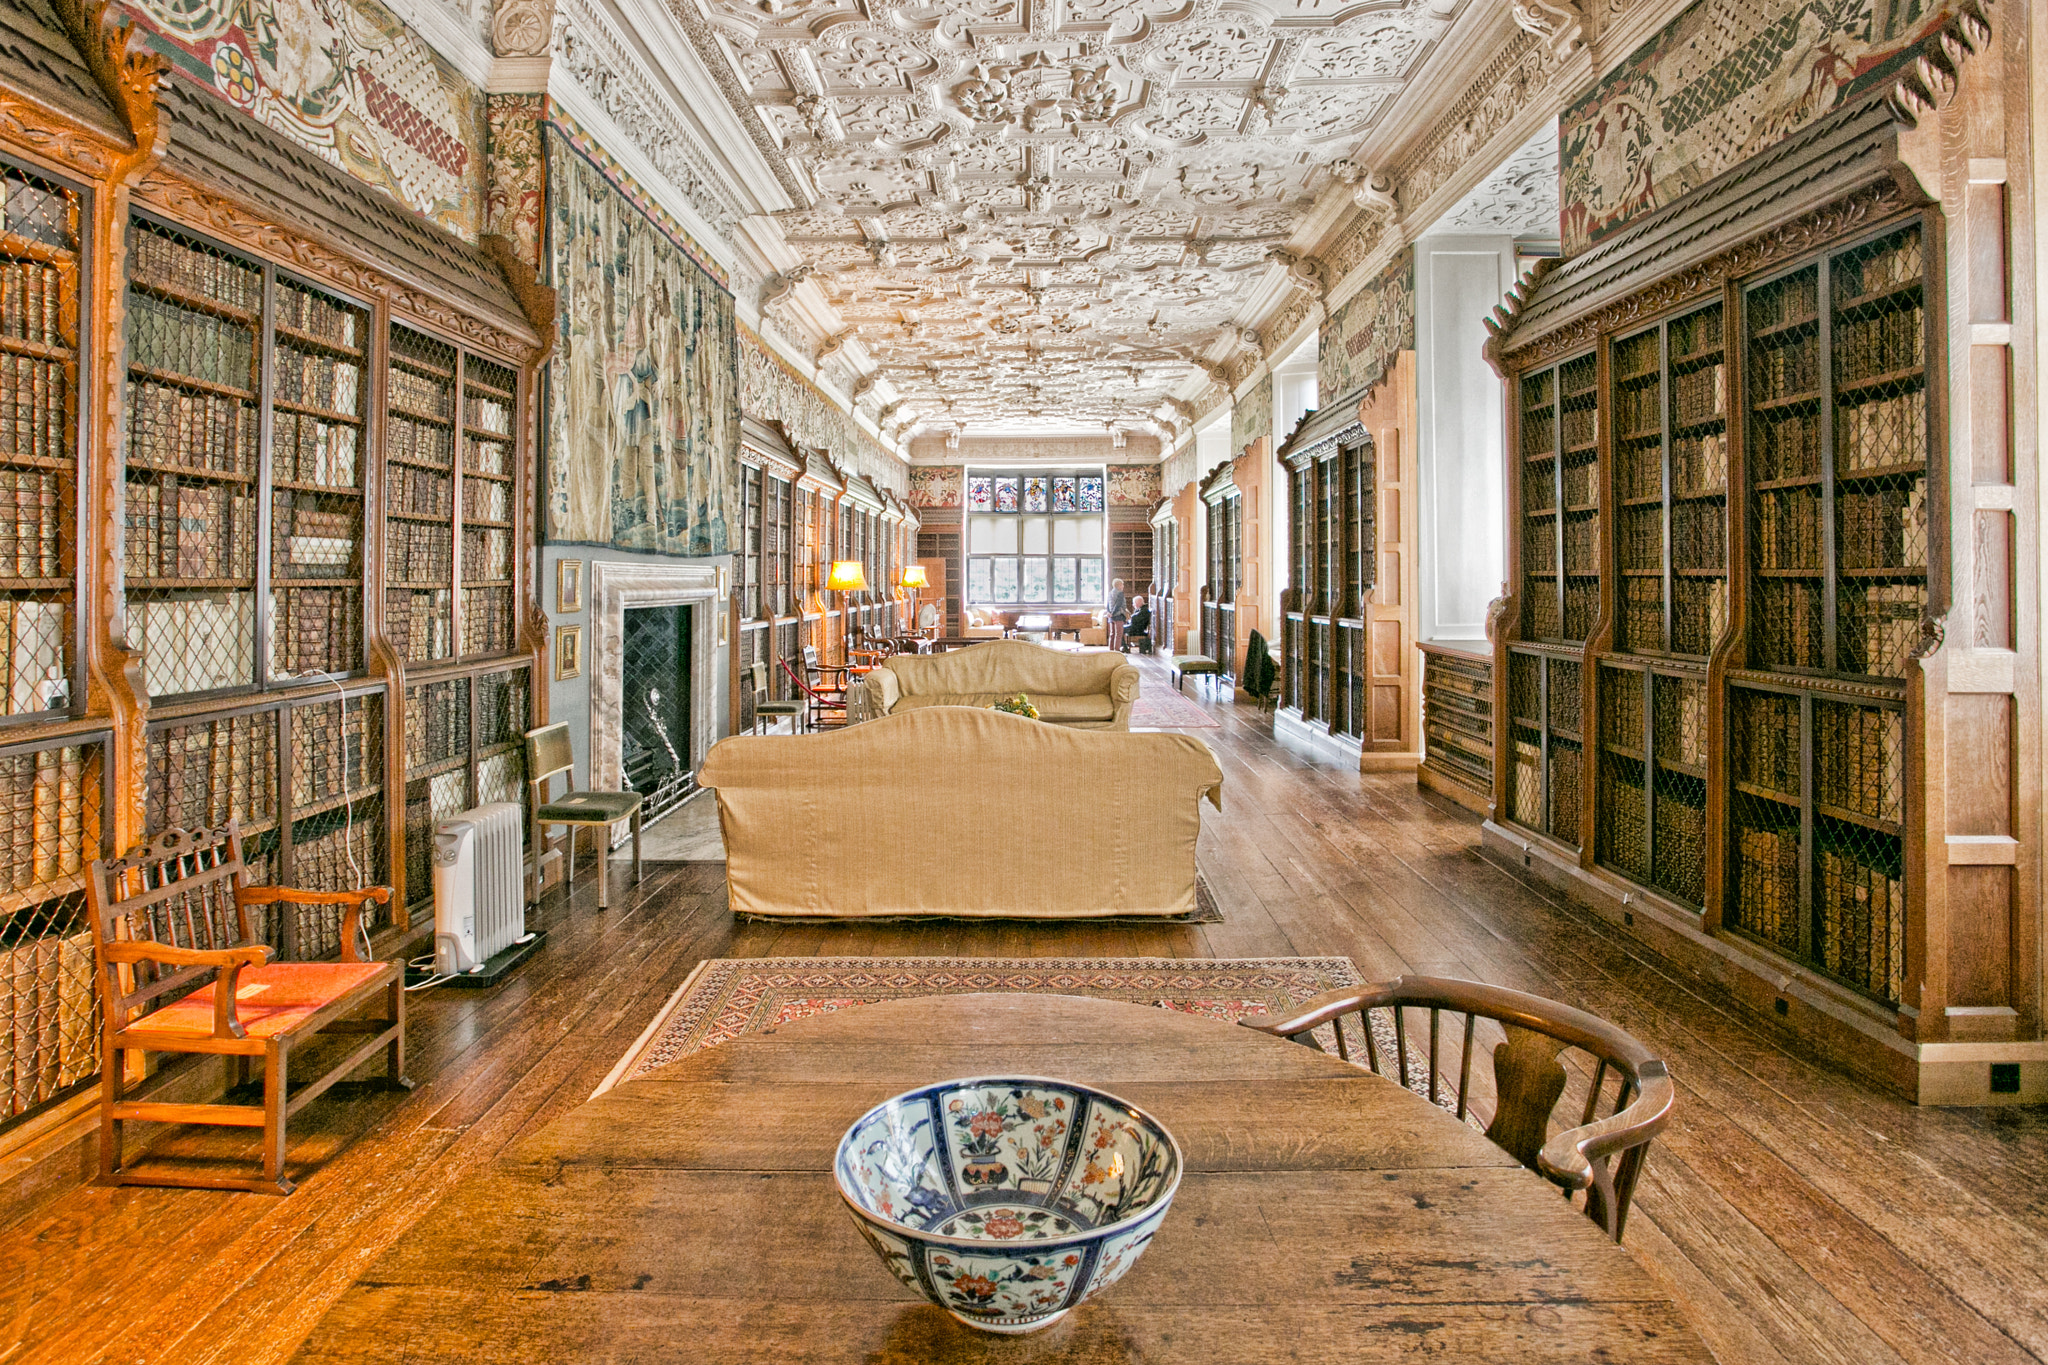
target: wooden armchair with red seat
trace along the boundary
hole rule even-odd
[[[387,1086],[404,1089],[404,990],[401,964],[364,961],[356,947],[366,906],[391,902],[388,886],[333,892],[246,885],[238,826],[233,822],[208,831],[169,830],[118,859],[94,861],[88,885],[102,1006],[101,1176],[111,1183],[203,1187],[289,1194],[295,1186],[283,1173],[289,1117],[383,1050]],[[122,1162],[122,1123],[130,1121],[262,1128],[262,1179],[169,1169],[127,1169]],[[228,1081],[236,1089],[248,1081],[250,1058],[264,1061],[263,1104],[165,1102],[129,1096],[125,1052],[220,1055],[232,1059]],[[273,963],[271,947],[251,933],[251,908],[277,903],[340,906],[340,961]],[[365,1035],[324,1073],[295,1092],[288,1085],[293,1049],[322,1033]],[[350,1017],[382,998],[383,1017]]]

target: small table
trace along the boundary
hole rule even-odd
[[[294,1359],[306,1365],[352,1362],[948,1362],[1306,1362],[1350,1365],[1424,1357],[1530,1365],[1588,1359],[1710,1365],[1711,1355],[1635,1261],[1547,1184],[1442,1109],[1333,1057],[1227,1024],[1147,1006],[1062,996],[966,995],[854,1007],[707,1049],[586,1103],[464,1179],[336,1300]],[[895,1282],[855,1231],[828,1172],[845,1127],[880,1100],[937,1079],[978,1074],[1056,1075],[1106,1088],[1152,1111],[1182,1143],[1188,1173],[1148,1254],[1124,1280],[1044,1332],[1007,1340],[966,1329]]]

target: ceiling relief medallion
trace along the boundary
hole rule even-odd
[[[826,353],[840,353],[854,339],[902,406],[902,417],[939,429],[1047,425],[1159,430],[1184,417],[1165,400],[1191,377],[1246,357],[1237,318],[1267,281],[1282,280],[1307,302],[1320,297],[1332,276],[1290,242],[1310,208],[1335,185],[1366,203],[1386,187],[1353,161],[1361,140],[1382,124],[1470,0],[907,0],[707,0],[701,9],[810,205],[779,216],[782,236],[804,264],[763,284],[764,305],[808,278],[835,307],[844,327]]]

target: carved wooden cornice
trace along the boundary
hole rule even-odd
[[[1847,200],[1780,227],[1719,256],[1669,275],[1647,288],[1544,334],[1540,339],[1501,357],[1508,370],[1515,372],[1541,366],[1591,347],[1602,333],[1624,330],[1687,304],[1718,295],[1728,280],[1746,278],[1808,253],[1860,227],[1877,224],[1915,205],[1895,182],[1886,182],[1861,192]],[[1497,319],[1508,316],[1505,307],[1486,323],[1496,342],[1508,334]]]

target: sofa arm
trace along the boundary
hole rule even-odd
[[[874,717],[889,715],[902,696],[900,682],[895,672],[885,666],[876,669],[866,675],[868,713]]]
[[[1133,664],[1125,663],[1117,667],[1110,676],[1109,693],[1113,706],[1112,729],[1128,730],[1141,687],[1141,673]]]

